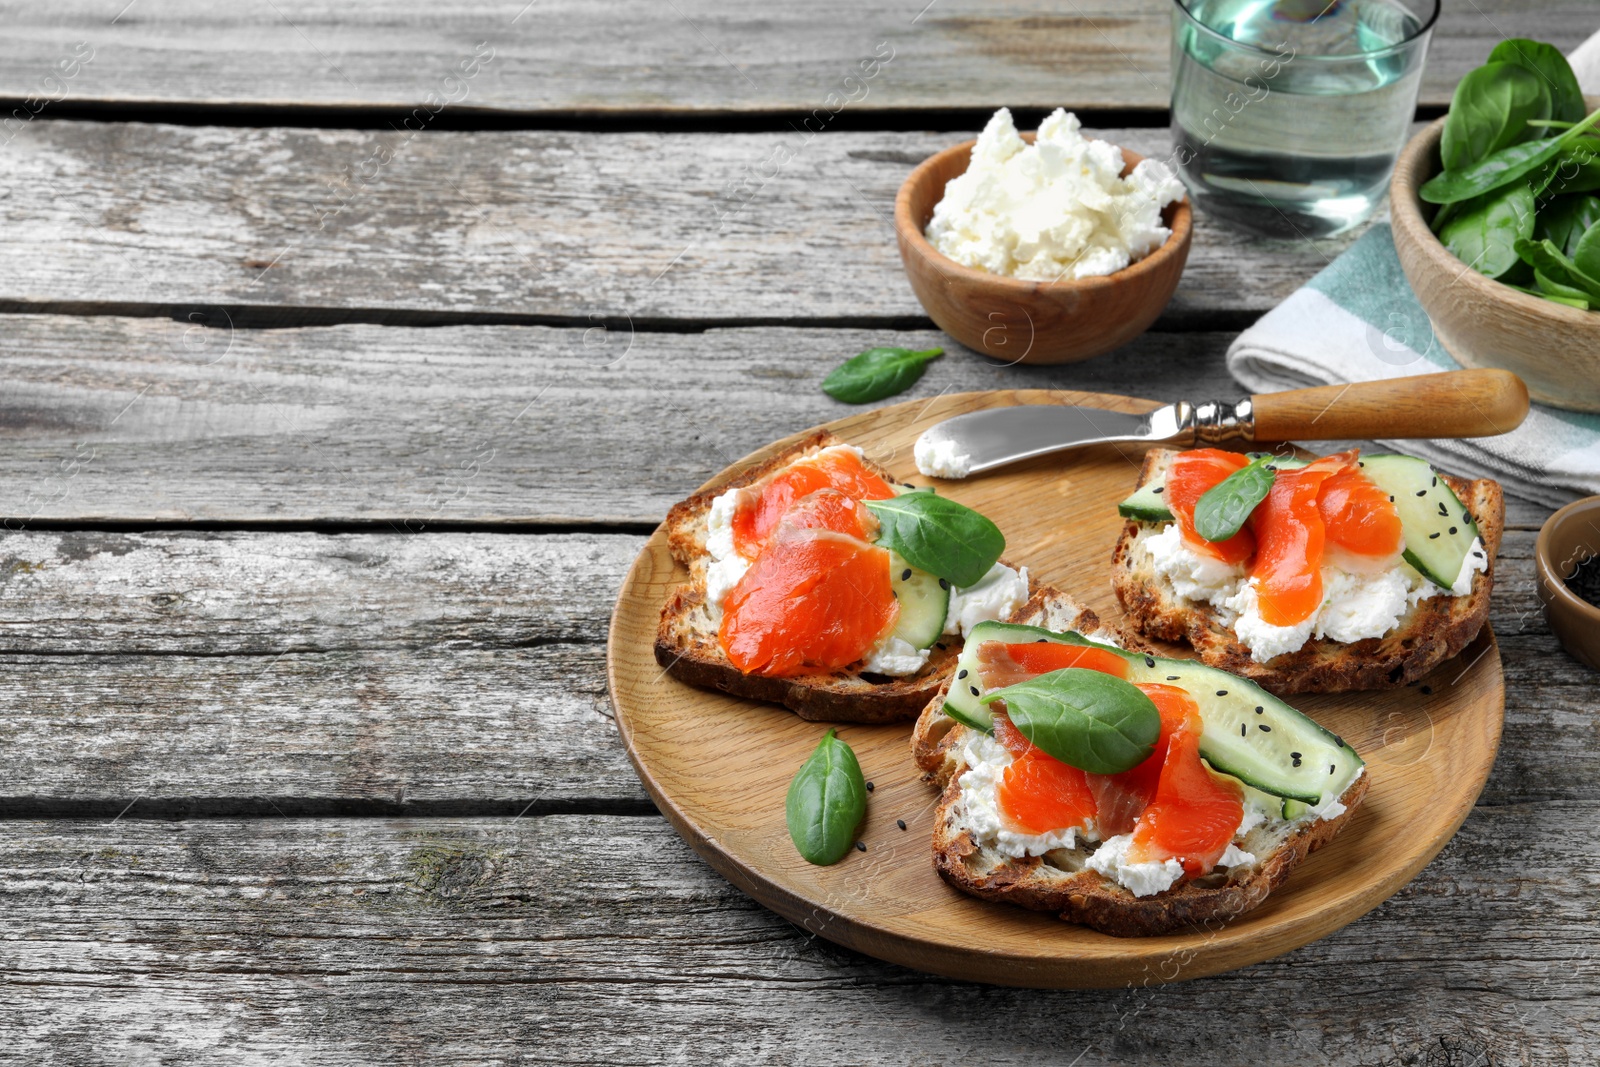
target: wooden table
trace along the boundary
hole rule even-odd
[[[826,369],[869,344],[943,345],[902,280],[887,216],[908,168],[1010,103],[1024,122],[1060,102],[1141,153],[1165,147],[1167,15],[1163,0],[738,3],[542,0],[471,4],[56,0],[5,6],[0,121],[0,609],[4,743],[0,1057],[17,1063],[1025,1063],[1586,1064],[1600,1054],[1597,680],[1560,651],[1537,610],[1529,555],[1543,509],[1512,500],[1493,617],[1510,690],[1502,755],[1476,810],[1446,852],[1401,894],[1344,931],[1268,964],[1194,983],[1093,993],[1040,993],[964,985],[881,964],[804,935],[716,877],[657,816],[621,752],[602,679],[607,615],[624,569],[669,503],[754,446],[846,411],[817,389]],[[1183,287],[1154,330],[1117,356],[1058,370],[999,369],[960,351],[935,364],[912,395],[1019,385],[1195,397],[1240,395],[1221,362],[1228,339],[1345,246],[1247,241],[1201,218]],[[1570,47],[1594,26],[1588,0],[1450,0],[1432,49],[1423,115],[1506,33]],[[847,81],[871,57],[890,57],[869,80]]]

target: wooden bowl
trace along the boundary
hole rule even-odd
[[[966,171],[974,140],[937,153],[916,168],[901,187],[896,200],[895,222],[900,252],[911,285],[921,304],[939,327],[967,347],[1008,363],[1055,364],[1085,360],[1126,344],[1148,328],[1171,299],[1187,259],[1192,233],[1192,211],[1186,199],[1166,207],[1162,219],[1172,234],[1162,246],[1126,268],[1108,276],[1050,282],[1028,281],[991,274],[958,264],[934,249],[923,233],[950,180]],[[1123,148],[1124,176],[1144,157]],[[1031,143],[1035,134],[1025,133],[1022,138]]]
[[[1427,226],[1436,207],[1421,202],[1416,190],[1440,170],[1438,147],[1444,120],[1440,118],[1415,136],[1402,151],[1391,180],[1390,199],[1394,242],[1402,267],[1431,323],[1436,340],[1463,366],[1505,368],[1523,377],[1534,400],[1565,409],[1600,413],[1600,312],[1579,310],[1522,293],[1474,271],[1446,249]]]
[[[1535,555],[1538,593],[1550,627],[1566,650],[1575,658],[1590,667],[1600,669],[1600,608],[1590,604],[1569,588],[1564,580],[1581,560],[1600,554],[1600,496],[1592,496],[1572,503],[1554,513],[1543,526],[1536,540]]]

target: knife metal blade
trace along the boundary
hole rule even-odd
[[[1235,404],[1212,402],[1195,405],[1184,400],[1138,415],[1087,407],[1051,404],[1015,406],[982,410],[953,417],[931,427],[920,436],[915,447],[916,464],[923,474],[947,478],[962,478],[1026,459],[1103,442],[1191,443],[1253,438],[1251,402],[1247,399]]]

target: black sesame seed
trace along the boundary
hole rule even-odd
[[[1341,736],[1335,735],[1334,737],[1337,747],[1342,749],[1346,747],[1346,745]]]
[[[857,850],[863,852],[867,851],[867,847],[864,842],[858,841],[855,846]]]
[[[1037,639],[1036,643],[1048,643],[1048,639],[1044,638],[1039,638],[1041,639]]]
[[[975,697],[980,695],[979,689],[974,686],[969,686],[969,692]]]
[[[1153,657],[1146,655],[1145,660],[1147,667],[1153,668],[1155,665],[1155,661]]]
[[[874,782],[870,781],[865,782],[865,786],[866,790],[870,793],[874,791],[875,787]]]
[[[1302,764],[1302,760],[1299,758],[1295,758],[1292,762],[1292,767],[1299,768]]]
[[[907,830],[907,825],[903,819],[897,819],[896,824],[899,829],[903,831]]]
[[[1430,695],[1434,692],[1430,685],[1422,685],[1421,688],[1421,692],[1426,695]]]
[[[1298,752],[1291,752],[1290,754],[1292,759],[1298,761],[1302,758],[1302,754]]]
[[[1359,461],[1358,459],[1358,467],[1364,467],[1364,461]]]
[[[1336,764],[1330,764],[1329,773],[1331,775],[1335,774]]]
[[[1470,512],[1464,509],[1462,513],[1462,520],[1469,523],[1472,521],[1471,517]]]
[[[1437,505],[1441,517],[1448,517],[1448,510],[1446,506],[1443,502],[1439,502]]]
[[[1241,724],[1241,737],[1247,736],[1247,725],[1242,723]]]
[[[945,642],[939,641],[941,642],[937,642],[935,646],[938,650],[943,651],[947,649],[947,646]]]
[[[1416,494],[1417,497],[1421,497],[1426,496],[1427,490],[1419,490]]]
[[[1258,724],[1259,729],[1264,732],[1271,732],[1271,726],[1264,724]]]
[[[1484,553],[1480,550],[1474,550],[1472,555],[1478,558],[1484,558]]]
[[[1428,536],[1429,539],[1436,539],[1440,537],[1440,533],[1436,531]]]
[[[1394,495],[1390,494],[1388,498],[1390,502],[1394,502],[1395,498]]]
[[[967,669],[963,669],[959,671],[957,676],[958,680],[963,680],[969,675],[969,671]]]
[[[1254,710],[1256,714],[1264,714],[1264,706],[1256,706]]]
[[[1434,475],[1431,480],[1431,487],[1436,487],[1438,483],[1437,475]]]
[[[1448,531],[1451,535],[1455,535],[1459,529],[1455,526],[1450,526]]]
[[[1216,691],[1216,696],[1227,696],[1228,691],[1224,689],[1220,689]]]
[[[949,590],[951,587],[950,583],[947,579],[941,578],[939,580],[939,585],[942,590]]]
[[[1179,680],[1179,676],[1166,676],[1166,681],[1175,681]]]
[[[902,572],[901,579],[903,581],[907,581],[911,578],[912,572],[911,568],[907,568]]]
[[[1163,486],[1158,486],[1153,489],[1153,494],[1159,494],[1163,492],[1165,487]]]

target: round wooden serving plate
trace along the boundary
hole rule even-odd
[[[921,782],[909,752],[910,724],[838,726],[874,786],[860,838],[868,846],[830,867],[811,866],[796,853],[785,830],[784,801],[790,779],[827,728],[785,710],[690,687],[666,676],[653,659],[653,640],[661,605],[683,577],[658,529],[628,574],[612,621],[607,670],[620,733],[641,779],[661,811],[702,857],[740,889],[812,933],[887,961],[966,980],[1033,987],[1111,987],[1193,978],[1247,965],[1299,947],[1350,923],[1398,890],[1441,850],[1472,808],[1493,763],[1503,721],[1504,689],[1498,649],[1488,628],[1464,654],[1440,667],[1422,689],[1293,698],[1293,703],[1348,740],[1366,758],[1372,783],[1364,805],[1338,838],[1308,859],[1261,907],[1224,926],[1150,938],[1119,939],[1020,908],[973,899],[943,884],[932,867],[930,842],[935,791]],[[1143,450],[1140,446],[1106,445],[1028,463],[965,482],[939,483],[939,491],[991,516],[1008,538],[1007,557],[1090,605],[1109,622],[1120,618],[1106,573],[1121,521],[1114,506],[1133,487]],[[842,419],[827,426],[901,479],[919,484],[911,449],[920,431],[964,411],[1014,404],[1071,403],[1139,413],[1156,405],[1148,401],[1098,394],[1027,390],[955,395],[905,403]],[[798,436],[753,453],[737,467],[765,459]]]

